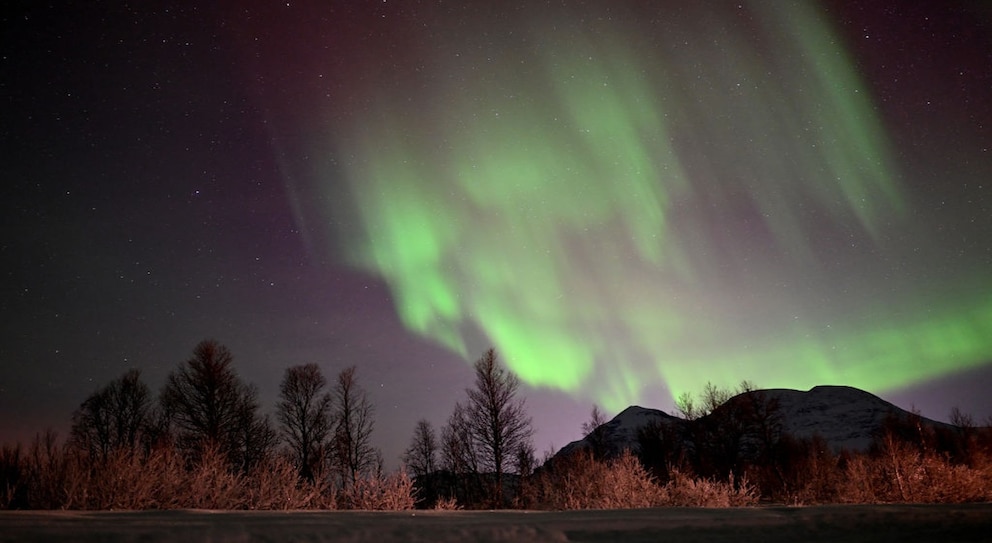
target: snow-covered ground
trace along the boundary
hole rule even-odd
[[[0,512],[0,542],[60,541],[97,542],[175,542],[179,543],[268,541],[333,542],[555,542],[639,542],[676,541],[680,543],[730,541],[734,543],[804,541],[992,542],[992,504],[965,505],[903,505],[733,508],[729,509],[698,509],[682,508],[606,511],[541,512],[502,511],[492,512],[248,512],[174,511],[118,512]]]

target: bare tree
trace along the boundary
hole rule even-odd
[[[257,390],[243,383],[232,367],[232,356],[227,348],[210,339],[195,346],[193,357],[169,374],[161,396],[162,409],[171,423],[176,426],[178,445],[196,456],[209,446],[216,446],[233,465],[247,469],[261,450],[271,444],[271,427],[258,416]]]
[[[429,475],[436,471],[439,446],[437,435],[432,424],[427,419],[421,419],[416,425],[413,438],[411,443],[404,453],[403,460],[407,467],[415,476],[420,477]]]
[[[953,425],[963,430],[973,430],[976,426],[974,419],[970,414],[962,412],[959,407],[954,406],[951,411],[949,417],[949,422]]]
[[[707,416],[719,407],[738,394],[755,390],[755,386],[750,382],[745,380],[740,383],[739,389],[721,389],[711,382],[707,382],[698,398],[698,404],[690,392],[686,391],[679,395],[675,402],[675,407],[683,419],[691,421]]]
[[[698,419],[701,415],[700,410],[696,405],[691,393],[685,390],[677,399],[675,403],[675,407],[683,419],[690,421]]]
[[[278,445],[278,434],[272,425],[268,415],[259,415],[258,389],[253,385],[243,385],[238,408],[236,432],[234,436],[235,440],[230,459],[232,464],[239,467],[243,473],[247,473],[254,467],[267,461]]]
[[[457,402],[442,432],[441,449],[442,468],[456,474],[479,474],[479,459],[465,407]]]
[[[527,477],[533,474],[534,469],[537,465],[536,452],[532,443],[529,440],[520,446],[515,452],[515,456],[514,460],[518,475],[522,477]]]
[[[430,506],[437,503],[438,474],[437,474],[439,443],[437,434],[432,424],[427,419],[422,419],[417,422],[411,442],[403,454],[402,459],[406,467],[413,474],[417,500],[421,505]]]
[[[71,443],[95,456],[105,460],[111,451],[118,449],[134,450],[150,423],[151,403],[149,387],[140,380],[140,371],[132,369],[102,388],[90,395],[72,416]]]
[[[360,477],[376,467],[378,452],[371,443],[371,436],[374,426],[374,409],[365,392],[357,382],[355,376],[356,368],[352,366],[340,372],[334,389],[335,427],[333,446],[337,467],[341,474],[343,488],[353,487]]]
[[[778,400],[759,390],[750,381],[742,381],[737,389],[721,389],[708,382],[700,397],[702,416],[696,419],[691,438],[694,444],[695,464],[697,473],[725,477],[732,473],[742,473],[747,466],[756,463],[768,464],[772,461],[774,450],[783,434]]]
[[[170,420],[177,426],[182,440],[201,442],[211,441],[219,445],[226,440],[226,435],[235,425],[237,415],[241,383],[231,366],[232,356],[226,347],[209,340],[197,344],[192,358],[168,375],[161,399],[164,409],[170,416]]]
[[[436,490],[439,496],[448,499],[457,499],[460,504],[479,503],[484,497],[480,468],[478,446],[474,439],[466,408],[459,402],[455,406],[442,431],[441,442],[441,468],[445,472],[442,481],[442,488]]]
[[[605,426],[608,422],[603,412],[599,409],[598,405],[594,405],[590,415],[590,419],[582,424],[582,433],[590,446],[594,459],[599,460],[604,459],[607,453],[606,427]]]
[[[285,372],[280,388],[280,399],[277,405],[277,415],[284,438],[288,443],[301,477],[311,482],[328,452],[333,428],[331,416],[332,398],[329,392],[324,391],[328,383],[316,363],[290,367]]]
[[[737,391],[731,388],[720,388],[711,382],[707,382],[700,396],[700,401],[701,405],[700,416],[705,416],[710,414],[726,403],[732,398],[745,390]],[[742,387],[748,387],[752,386],[746,381],[742,381]]]
[[[472,437],[477,444],[483,466],[495,475],[494,487],[491,497],[495,506],[503,506],[503,481],[505,473],[515,460],[514,456],[530,439],[533,432],[530,418],[526,414],[523,400],[516,397],[520,382],[516,375],[503,368],[498,362],[495,350],[490,347],[475,364],[476,379],[474,388],[468,390],[467,418]]]

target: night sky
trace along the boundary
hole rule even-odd
[[[671,411],[673,396],[748,380],[763,388],[850,384],[942,420],[954,405],[982,420],[992,413],[992,7],[978,1],[678,2],[224,1],[210,8],[170,3],[16,2],[5,7],[0,30],[0,222],[0,317],[0,442],[23,441],[48,426],[65,432],[73,410],[92,392],[134,366],[155,390],[201,339],[213,338],[231,349],[239,375],[258,386],[269,413],[285,368],[315,362],[330,376],[353,364],[377,408],[376,443],[394,464],[420,417],[441,425],[472,379],[471,364],[490,345],[522,379],[539,452],[575,439],[594,402],[612,415],[632,403]]]

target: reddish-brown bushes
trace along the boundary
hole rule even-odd
[[[339,507],[343,509],[374,510],[408,510],[414,508],[415,500],[413,482],[405,472],[401,472],[391,475],[376,475],[368,478],[360,479],[353,485],[340,493]]]
[[[975,454],[968,457],[969,463],[953,463],[948,455],[921,449],[915,444],[901,440],[892,434],[886,434],[872,453],[853,456],[844,467],[838,490],[839,501],[851,503],[907,502],[912,503],[954,503],[988,501],[992,500],[992,465],[985,454]]]
[[[609,509],[650,507],[661,504],[661,490],[633,455],[628,452],[613,460],[603,461],[595,460],[590,452],[582,451],[568,458],[557,461],[546,470],[534,477],[535,495],[539,507],[559,510],[566,509]]]
[[[663,487],[664,493],[664,499],[662,505],[694,507],[731,507],[748,506],[756,504],[758,499],[755,487],[749,483],[746,477],[738,480],[731,473],[727,481],[691,477],[678,471],[672,471],[672,476],[669,482]]]
[[[745,480],[735,481],[732,475],[729,481],[695,478],[673,469],[668,483],[661,484],[645,470],[637,458],[627,450],[618,457],[608,460],[595,460],[589,452],[580,452],[568,458],[555,461],[548,469],[536,475],[530,483],[535,487],[534,493],[538,507],[553,509],[613,509],[667,506],[725,507],[751,505],[757,502],[754,488]]]
[[[517,507],[555,509],[605,509],[665,506],[727,507],[750,505],[760,500],[782,503],[974,502],[992,500],[992,457],[976,437],[965,455],[943,452],[891,431],[882,435],[870,452],[835,455],[819,440],[793,440],[772,465],[752,467],[743,478],[700,478],[683,468],[668,467],[668,481],[660,484],[629,451],[614,459],[596,460],[588,452],[553,461],[518,484],[515,503]],[[332,478],[318,474],[313,483],[299,476],[298,469],[289,459],[276,454],[245,474],[233,469],[218,449],[207,449],[193,461],[165,445],[148,451],[119,449],[98,457],[59,443],[53,433],[39,435],[29,447],[7,446],[0,448],[0,509],[169,509],[180,508],[257,510],[332,509],[400,510],[414,508],[413,482],[404,474],[369,476],[342,490],[331,483]],[[459,507],[458,502],[448,501],[441,507]]]
[[[263,461],[246,474],[232,469],[228,460],[218,448],[208,448],[191,461],[170,447],[160,447],[147,452],[117,448],[105,456],[94,457],[73,447],[59,444],[52,433],[39,436],[24,455],[20,446],[0,448],[0,509],[62,509],[113,510],[193,508],[198,509],[269,510],[356,508],[371,509],[408,509],[413,507],[412,484],[406,474],[384,475],[362,480],[346,493],[334,488],[328,477],[317,477],[314,483],[298,476],[298,468],[281,455]]]

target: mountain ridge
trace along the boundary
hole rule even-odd
[[[675,435],[688,433],[691,425],[706,424],[709,418],[735,416],[737,411],[751,409],[757,404],[772,411],[765,415],[778,432],[800,439],[822,438],[834,453],[846,450],[853,452],[866,451],[889,419],[894,417],[906,420],[918,416],[919,423],[928,426],[950,428],[954,426],[924,417],[901,408],[867,391],[846,385],[817,385],[806,391],[783,388],[750,390],[737,394],[698,419],[691,420],[671,415],[662,410],[633,405],[625,409],[587,435],[562,447],[554,456],[569,455],[580,450],[599,447],[606,456],[614,456],[625,448],[637,453],[639,449],[638,432],[655,424],[673,429]]]

